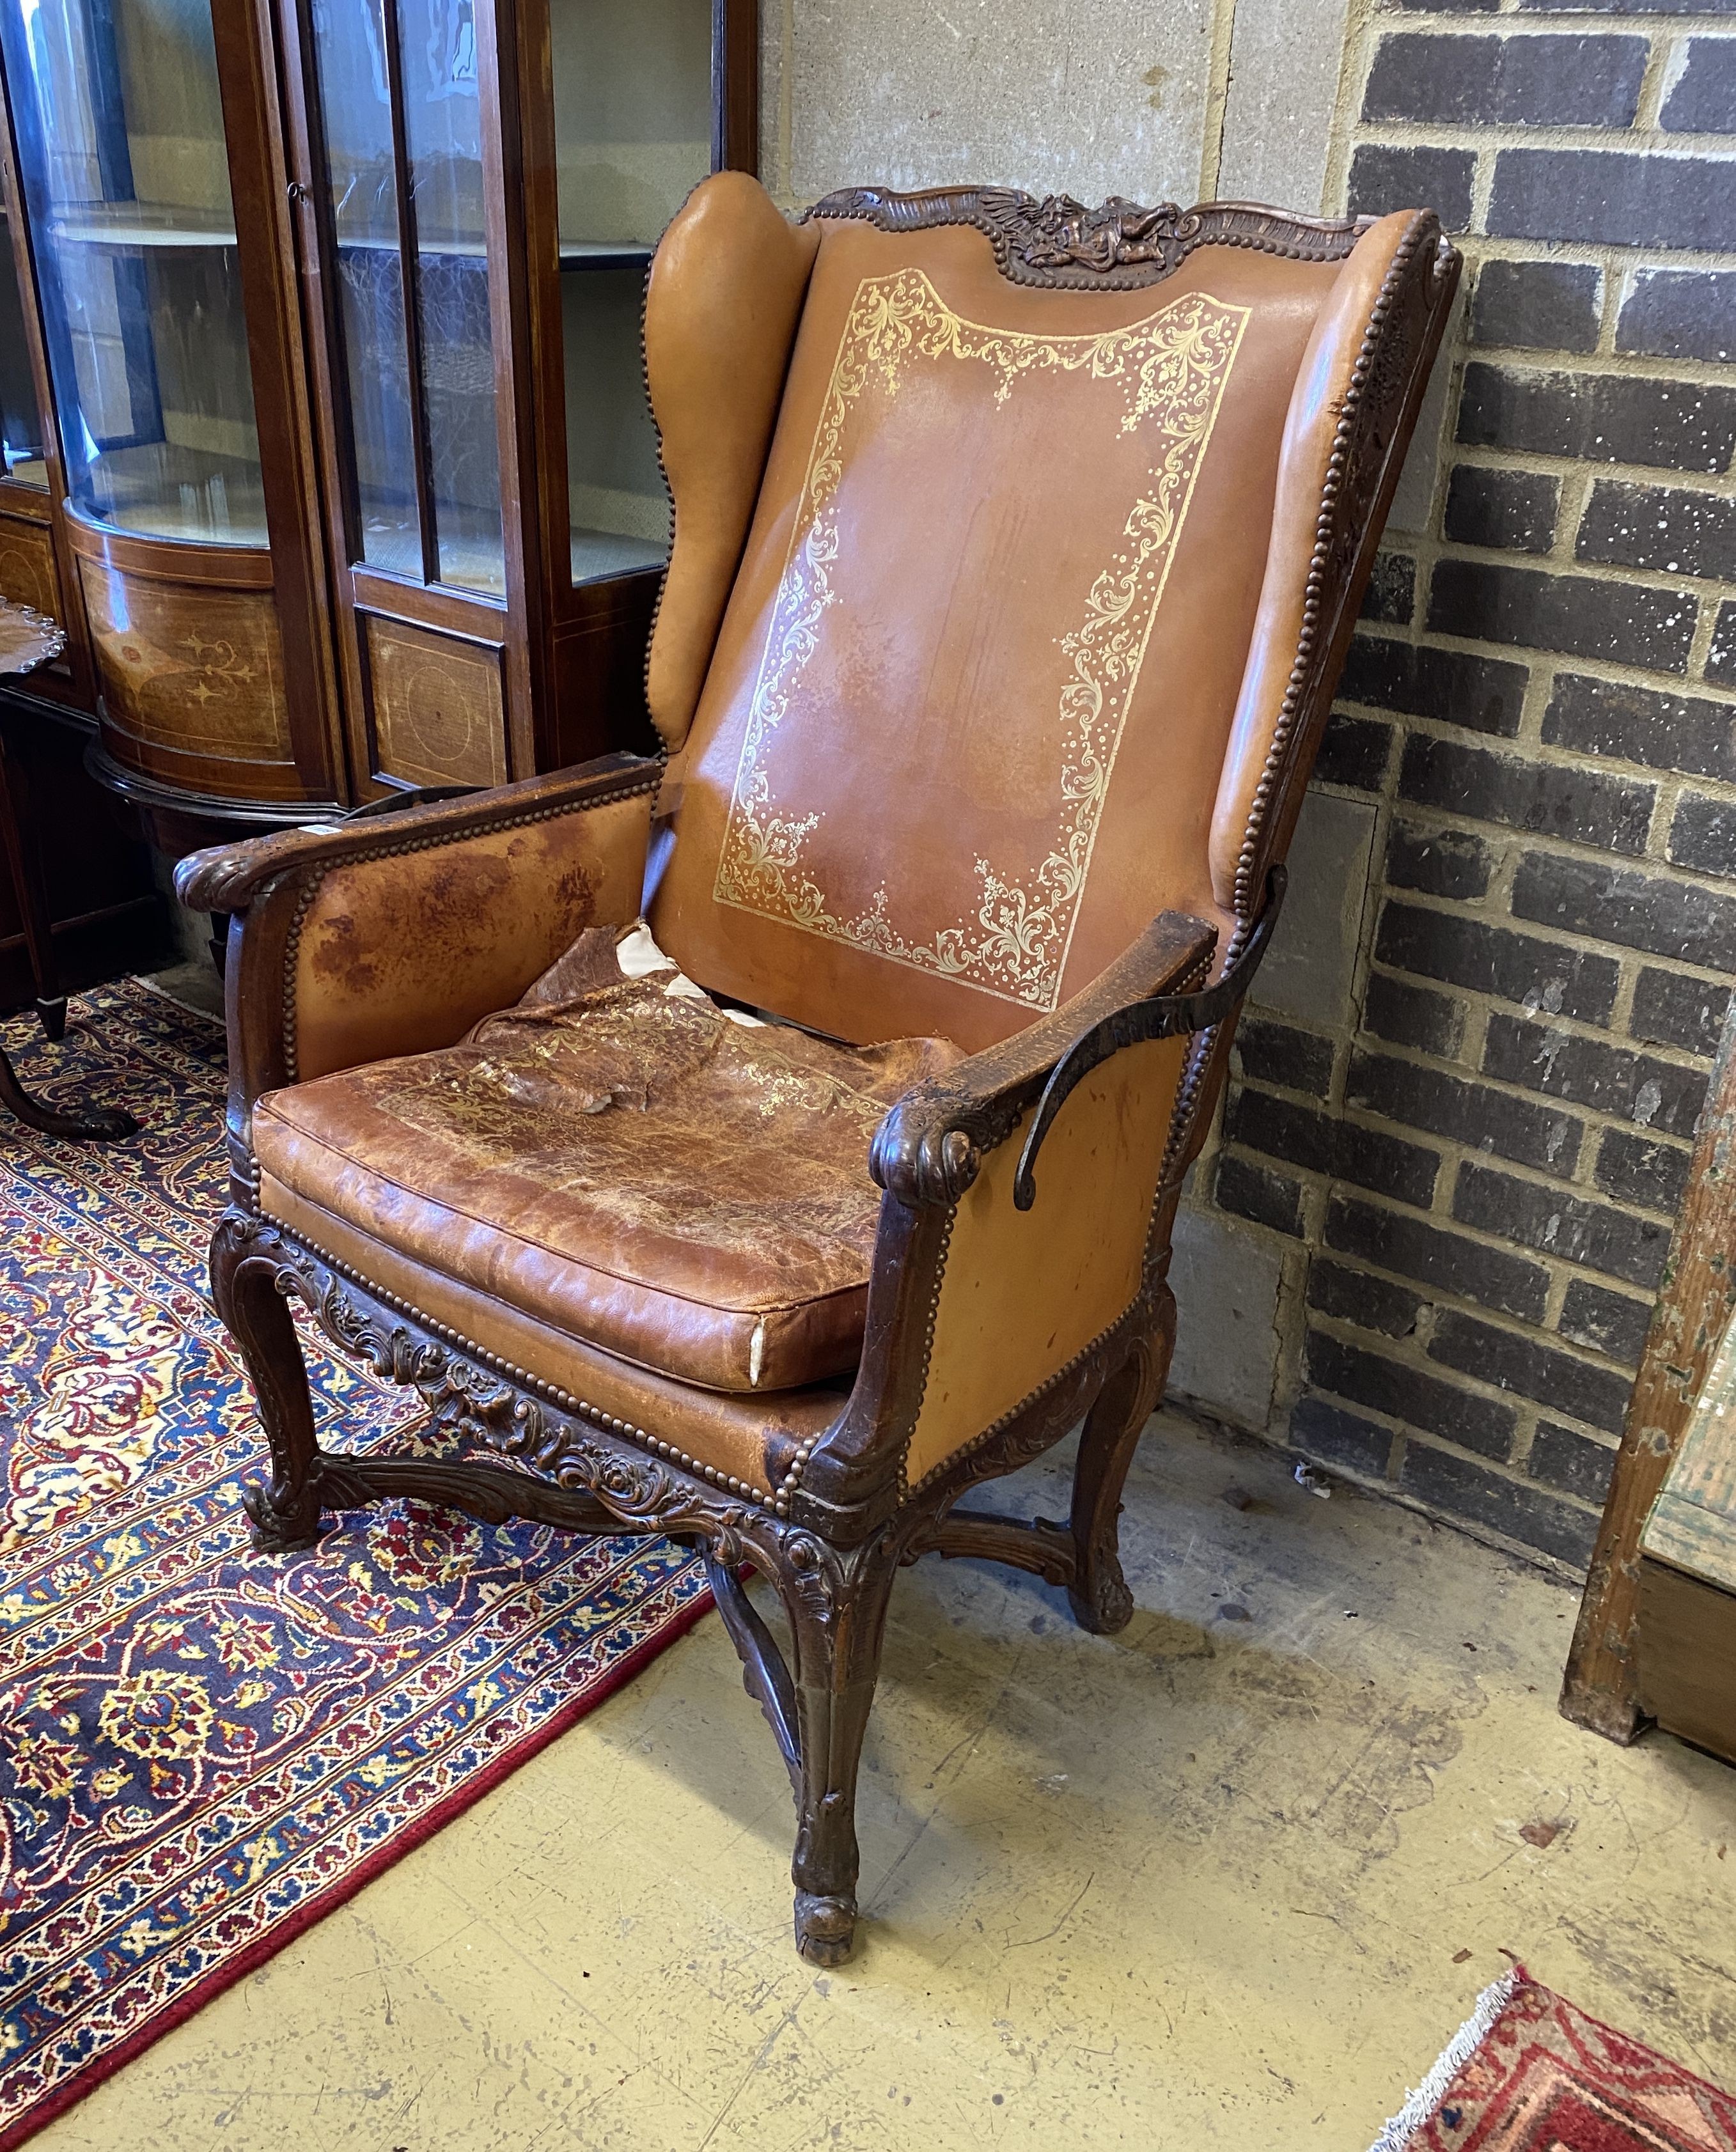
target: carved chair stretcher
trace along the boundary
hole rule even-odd
[[[789,1765],[797,1801],[795,1936],[811,1962],[840,1962],[856,1926],[855,1775],[894,1574],[924,1551],[992,1556],[1063,1586],[1086,1628],[1117,1630],[1132,1611],[1115,1551],[1124,1477],[1168,1370],[1175,1314],[1166,1276],[1175,1201],[1220,1091],[1236,1006],[1271,928],[1286,847],[1459,266],[1429,212],[1331,223],[1236,206],[1148,211],[982,190],[837,195],[792,224],[748,178],[724,173],[698,188],[659,246],[647,287],[645,358],[675,511],[673,549],[647,659],[647,698],[664,750],[195,856],[178,876],[187,903],[235,915],[228,957],[232,1200],[213,1241],[213,1292],[255,1380],[272,1469],[248,1499],[260,1547],[309,1545],[325,1512],[406,1495],[591,1532],[658,1531],[703,1548],[722,1615]],[[442,1454],[321,1452],[286,1296],[431,1406]],[[1069,1520],[1028,1524],[956,1506],[970,1485],[1030,1459],[1084,1419]],[[774,1584],[794,1647],[786,1658],[738,1581],[749,1559]]]

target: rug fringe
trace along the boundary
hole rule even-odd
[[[1413,2092],[1400,2114],[1390,2119],[1369,2152],[1403,2152],[1412,2134],[1429,2119],[1458,2072],[1482,2043],[1526,1977],[1522,1967],[1517,1967],[1482,1992],[1471,2016],[1465,2021],[1421,2084]]]

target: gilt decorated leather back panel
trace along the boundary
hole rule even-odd
[[[1018,1030],[1089,982],[1165,904],[1226,924],[1211,895],[1210,827],[1264,571],[1281,442],[1300,358],[1338,265],[1205,246],[1145,289],[1035,289],[1003,275],[987,233],[962,225],[906,231],[826,219],[755,517],[681,767],[676,844],[652,912],[658,940],[703,983],[845,1038],[938,1033],[973,1048]]]

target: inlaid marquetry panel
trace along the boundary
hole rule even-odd
[[[20,517],[0,513],[0,595],[64,624],[64,613],[51,539],[46,528]]]
[[[280,764],[292,761],[279,626],[271,591],[183,586],[140,577],[81,555],[79,563],[106,704],[112,721],[144,742],[220,760]]]
[[[507,777],[505,714],[498,652],[381,617],[364,616],[377,774],[414,785],[501,784]]]

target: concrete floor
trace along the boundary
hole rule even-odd
[[[930,1559],[901,1579],[862,1794],[865,1947],[830,1977],[803,1967],[788,1936],[790,1806],[781,1765],[714,1617],[462,1819],[108,2083],[38,2140],[44,2152],[394,2152],[577,2147],[643,2152],[1031,2146],[1363,2151],[1512,1953],[1579,2003],[1729,2086],[1736,2074],[1736,1773],[1660,1736],[1624,1753],[1566,1724],[1554,1708],[1575,1598],[1544,1576],[1393,1507],[1297,1489],[1278,1457],[1165,1416],[1152,1427],[1130,1489],[1124,1534],[1140,1612],[1123,1638],[1093,1640],[1070,1627],[1061,1597],[1030,1579]],[[1035,1474],[1028,1506],[1053,1505]]]

